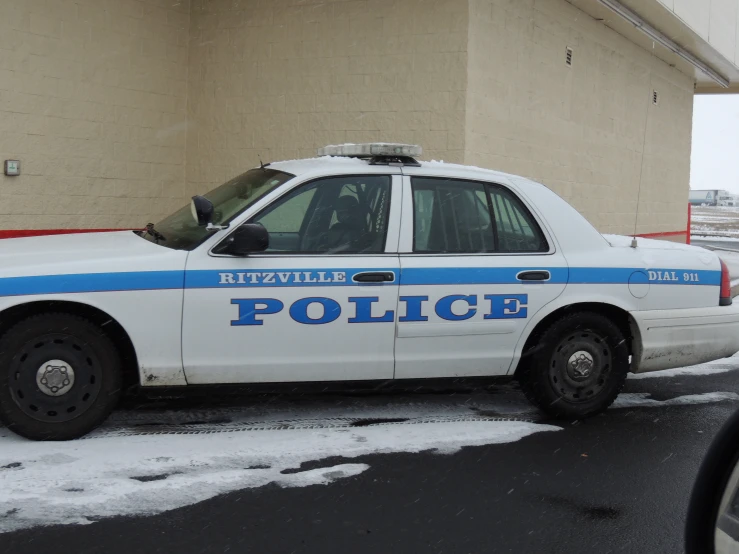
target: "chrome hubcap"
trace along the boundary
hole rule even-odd
[[[572,354],[568,360],[567,365],[567,369],[570,377],[576,380],[586,379],[591,375],[594,365],[594,361],[592,355],[586,351],[580,350]]]
[[[37,371],[36,378],[37,385],[40,391],[49,396],[60,396],[65,394],[74,386],[75,376],[73,368],[67,363],[61,360],[55,359],[42,364]]]

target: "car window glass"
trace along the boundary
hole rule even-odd
[[[310,204],[315,192],[315,187],[310,187],[296,196],[280,210],[275,210],[261,217],[260,221],[270,232],[285,233],[299,233],[301,227]]]
[[[518,198],[506,189],[499,187],[489,186],[488,191],[495,221],[498,248],[499,252],[544,252],[548,250],[548,246],[540,229],[531,215]]]
[[[494,234],[484,186],[480,183],[440,178],[412,178],[412,185],[414,204],[414,252],[443,253],[489,252],[494,251]]]
[[[270,234],[270,245],[266,252],[279,253],[302,253],[325,254],[356,253],[380,253],[384,251],[390,195],[390,176],[347,176],[321,179],[302,186],[278,200],[251,220],[263,224]]]
[[[263,196],[277,189],[295,175],[267,168],[255,168],[235,177],[204,195],[213,205],[213,223],[217,225],[226,224]],[[209,237],[213,231],[199,224],[193,216],[190,203],[154,225],[156,229],[165,239],[161,241],[152,235],[142,234],[144,239],[172,249],[192,250]]]

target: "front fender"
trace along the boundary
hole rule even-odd
[[[141,385],[171,386],[186,385],[181,356],[181,322],[183,289],[170,290],[145,290],[66,294],[27,295],[0,297],[0,321],[8,310],[27,304],[44,302],[64,303],[92,308],[106,314],[117,322],[129,336],[137,356]]]

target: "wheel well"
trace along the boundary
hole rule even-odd
[[[118,349],[121,356],[123,371],[123,379],[124,391],[137,385],[140,381],[137,357],[133,344],[127,332],[117,321],[104,311],[86,304],[66,301],[36,301],[14,306],[0,312],[0,336],[4,335],[10,328],[22,319],[48,312],[57,312],[73,314],[87,319],[99,327],[114,343]]]
[[[628,312],[614,305],[602,303],[578,303],[562,307],[549,314],[538,323],[527,339],[523,349],[521,359],[516,369],[516,372],[526,357],[535,353],[541,336],[552,323],[563,316],[576,312],[582,312],[589,311],[606,316],[621,330],[626,340],[632,360],[639,360],[641,351],[641,338],[635,321]],[[632,371],[635,369],[632,363]]]

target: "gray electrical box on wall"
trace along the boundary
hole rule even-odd
[[[6,176],[16,176],[20,175],[20,161],[16,160],[5,160],[4,165],[4,172]]]

